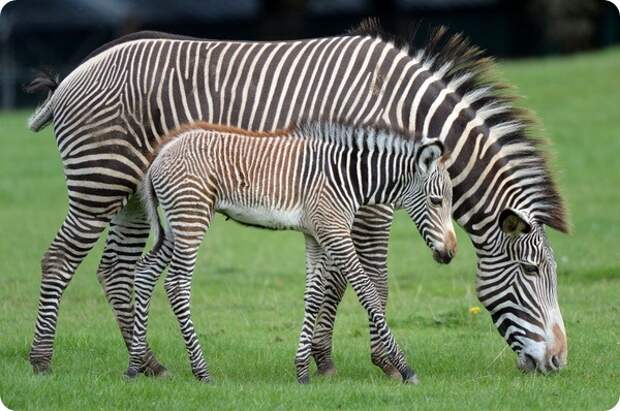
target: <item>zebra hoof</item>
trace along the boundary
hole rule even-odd
[[[162,365],[156,362],[153,364],[149,364],[145,367],[143,372],[145,376],[150,377],[164,378],[170,376],[170,374],[168,370]]]
[[[140,371],[137,367],[129,367],[125,373],[124,375],[126,379],[131,380],[135,379],[138,375],[139,375]]]
[[[401,374],[396,367],[395,367],[386,359],[381,358],[380,356],[373,353],[371,356],[371,362],[382,370],[385,375],[391,379],[395,379],[399,380],[403,379]]]
[[[206,372],[196,372],[194,373],[193,373],[195,377],[199,382],[207,384],[211,382],[211,380],[209,374]]]
[[[333,366],[328,368],[322,369],[318,369],[317,371],[317,375],[322,376],[328,377],[333,376],[337,374],[337,369]]]
[[[402,379],[401,373],[394,366],[390,364],[387,364],[382,367],[381,367],[385,375],[390,378],[398,380]]]
[[[298,382],[299,384],[306,385],[310,383],[310,379],[309,375],[305,375],[301,377],[298,377]]]
[[[327,360],[318,365],[317,368],[317,374],[323,376],[331,376],[336,374],[337,372],[336,368],[332,360]]]
[[[51,365],[50,367],[51,359],[51,355],[46,353],[40,354],[42,353],[36,353],[32,348],[28,355],[28,359],[32,367],[34,374],[39,374],[43,375],[51,373]]]
[[[37,375],[48,375],[52,373],[51,367],[50,366],[48,362],[31,362],[33,373]]]

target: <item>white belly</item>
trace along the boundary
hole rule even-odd
[[[232,219],[241,223],[273,229],[299,229],[301,221],[301,210],[297,209],[285,210],[281,210],[261,208],[253,208],[236,205],[226,204],[220,204],[216,210],[226,215]]]

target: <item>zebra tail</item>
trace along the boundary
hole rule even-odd
[[[142,200],[152,229],[156,234],[156,242],[152,252],[156,252],[160,249],[165,237],[165,231],[160,220],[158,210],[158,202],[153,185],[151,177],[150,168],[145,175],[141,187]]]
[[[32,131],[37,132],[44,128],[52,122],[53,118],[53,98],[54,92],[58,87],[60,83],[58,77],[53,75],[48,71],[40,71],[30,83],[23,88],[28,93],[37,93],[47,91],[48,95],[42,104],[38,106],[28,120],[28,126]]]

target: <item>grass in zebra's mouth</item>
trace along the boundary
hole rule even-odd
[[[138,378],[130,384],[122,379],[128,358],[111,313],[94,275],[102,247],[85,261],[62,300],[52,375],[34,376],[26,357],[31,342],[40,275],[40,259],[63,218],[66,202],[62,169],[50,130],[35,136],[24,127],[29,111],[0,114],[0,135],[4,141],[0,159],[0,398],[11,409],[361,409],[609,409],[617,402],[619,333],[620,247],[611,247],[620,235],[620,216],[618,212],[620,178],[613,168],[620,147],[617,103],[620,99],[620,48],[572,57],[501,63],[502,74],[529,98],[522,103],[538,112],[553,143],[560,187],[567,200],[573,225],[573,236],[549,233],[558,262],[559,298],[569,338],[569,367],[556,375],[521,374],[514,366],[516,357],[500,337],[485,311],[473,316],[468,311],[476,302],[474,283],[474,257],[466,236],[459,230],[459,254],[448,267],[436,265],[405,215],[398,215],[392,233],[390,248],[390,298],[387,318],[422,383],[414,388],[386,378],[370,362],[366,317],[349,289],[339,312],[334,339],[334,362],[338,371],[332,377],[313,377],[311,385],[300,387],[295,381],[293,359],[301,320],[304,267],[303,241],[299,235],[252,230],[217,219],[206,239],[195,277],[193,312],[214,380],[209,386],[193,380],[176,323],[160,286],[154,299],[149,332],[152,348],[172,375],[165,379]]]

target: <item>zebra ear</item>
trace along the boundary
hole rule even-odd
[[[424,173],[428,172],[441,156],[443,155],[444,149],[443,143],[438,139],[429,139],[420,144],[416,156],[416,166],[420,172]]]
[[[532,227],[528,220],[527,216],[518,210],[508,208],[501,211],[498,220],[498,224],[503,233],[513,236],[530,233]]]

